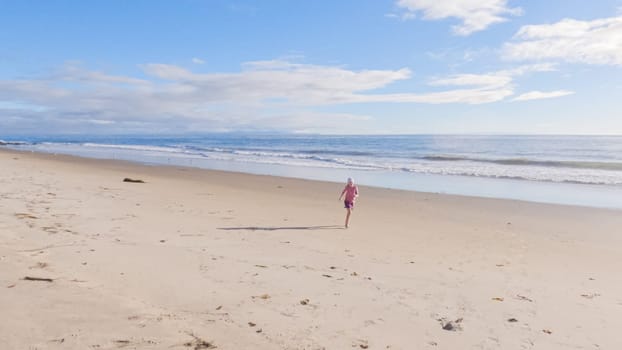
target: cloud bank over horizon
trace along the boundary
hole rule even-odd
[[[514,78],[530,73],[555,71],[555,65],[549,63],[518,66],[512,69],[479,74],[458,74],[428,79],[424,84],[435,92],[381,92],[395,82],[413,79],[413,72],[407,68],[392,70],[351,70],[337,66],[325,66],[297,63],[284,60],[244,62],[240,71],[233,73],[198,73],[177,65],[153,63],[139,65],[145,74],[144,78],[116,75],[87,69],[77,62],[69,62],[49,76],[0,81],[0,100],[20,102],[0,108],[5,116],[3,122],[31,122],[32,127],[40,120],[54,121],[68,126],[82,124],[132,129],[146,127],[156,130],[169,124],[170,120],[182,121],[188,130],[290,130],[296,132],[320,132],[342,127],[353,121],[371,120],[372,116],[345,113],[316,112],[313,108],[325,106],[374,103],[447,104],[483,104],[501,101],[514,94]]]

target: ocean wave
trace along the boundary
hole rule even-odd
[[[377,156],[377,153],[366,151],[352,151],[316,149],[298,149],[294,151],[290,149],[270,147],[272,148],[236,148],[236,149],[217,147],[198,146],[190,145],[176,145],[177,147],[181,147],[185,149],[197,151],[222,152],[225,153],[237,153],[242,154],[246,152],[264,154],[273,154],[277,155],[281,154],[285,156],[294,155],[306,155],[313,156],[318,155],[348,156],[364,157],[363,156],[373,157]]]
[[[592,161],[547,161],[524,158],[502,158],[494,159],[449,155],[434,155],[419,157],[371,156],[363,155],[370,152],[360,152],[354,156],[340,152],[322,153],[318,150],[312,153],[304,150],[294,151],[222,147],[210,147],[199,145],[148,145],[126,144],[44,142],[29,144],[30,149],[44,151],[64,153],[98,153],[101,157],[102,151],[110,153],[111,157],[140,161],[142,155],[151,160],[161,158],[163,163],[170,163],[170,159],[192,158],[206,160],[229,161],[265,164],[275,164],[287,166],[344,169],[371,171],[391,171],[423,174],[448,175],[552,182],[600,185],[622,185],[622,164]]]
[[[622,163],[616,162],[579,161],[546,160],[540,160],[521,158],[491,159],[444,155],[436,155],[432,156],[425,156],[420,159],[431,161],[443,161],[447,162],[460,161],[487,163],[499,164],[504,165],[531,166],[571,168],[584,169],[594,169],[618,171],[622,171]]]
[[[183,149],[172,147],[161,146],[135,145],[127,145],[111,144],[89,143],[82,143],[81,145],[85,147],[100,148],[117,149],[122,150],[145,151],[149,151],[169,153],[182,153]]]
[[[622,175],[606,171],[596,173],[580,171],[572,172],[566,172],[561,169],[555,170],[547,169],[548,171],[537,170],[533,168],[482,168],[478,167],[472,168],[461,167],[449,168],[439,167],[438,168],[414,167],[409,168],[402,168],[403,171],[428,174],[491,178],[504,179],[563,183],[587,185],[612,185],[617,186],[622,185]]]
[[[16,146],[27,145],[31,143],[24,141],[8,141],[0,140],[0,146],[10,146],[12,145]]]
[[[549,167],[531,162],[516,162],[516,164],[509,162],[472,162],[467,161],[459,162],[431,162],[425,159],[421,160],[357,157],[331,157],[294,153],[239,150],[226,150],[205,153],[206,157],[215,159],[214,154],[225,153],[230,155],[224,159],[235,161],[298,166],[309,166],[327,168],[339,168],[365,170],[399,171],[424,174],[449,175],[522,180],[585,184],[622,185],[622,174],[611,169],[582,167],[569,168],[565,167]],[[486,163],[494,164],[496,166],[485,166]]]

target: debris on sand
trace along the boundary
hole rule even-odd
[[[519,295],[517,293],[516,298],[516,299],[530,302],[533,302],[533,300],[525,296]]]
[[[23,280],[30,281],[38,281],[49,282],[53,282],[53,279],[49,278],[46,278],[34,277],[27,276],[23,278]]]
[[[443,329],[447,331],[461,331],[462,329],[461,322],[462,324],[463,318],[459,318],[453,321],[447,321],[444,319],[438,319],[438,321],[440,321],[442,328]]]
[[[215,345],[198,337],[191,333],[189,333],[190,336],[194,338],[194,340],[192,341],[187,342],[183,344],[184,346],[192,348],[193,350],[210,349],[215,349],[216,347]]]
[[[300,304],[303,305],[307,305],[309,303],[309,299],[304,299],[300,301]]]
[[[144,183],[146,182],[140,179],[125,178],[124,177],[123,182],[134,183]]]

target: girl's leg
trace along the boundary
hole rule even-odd
[[[348,228],[349,220],[351,213],[351,208],[347,208],[347,213],[345,223],[345,228]]]

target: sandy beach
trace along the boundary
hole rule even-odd
[[[0,150],[0,349],[534,349],[622,349],[622,274],[622,211],[392,190],[359,186],[360,196],[348,230],[343,229],[344,208],[338,200],[343,184],[176,167],[149,166],[123,162]],[[141,179],[144,183],[123,182],[123,178]]]

